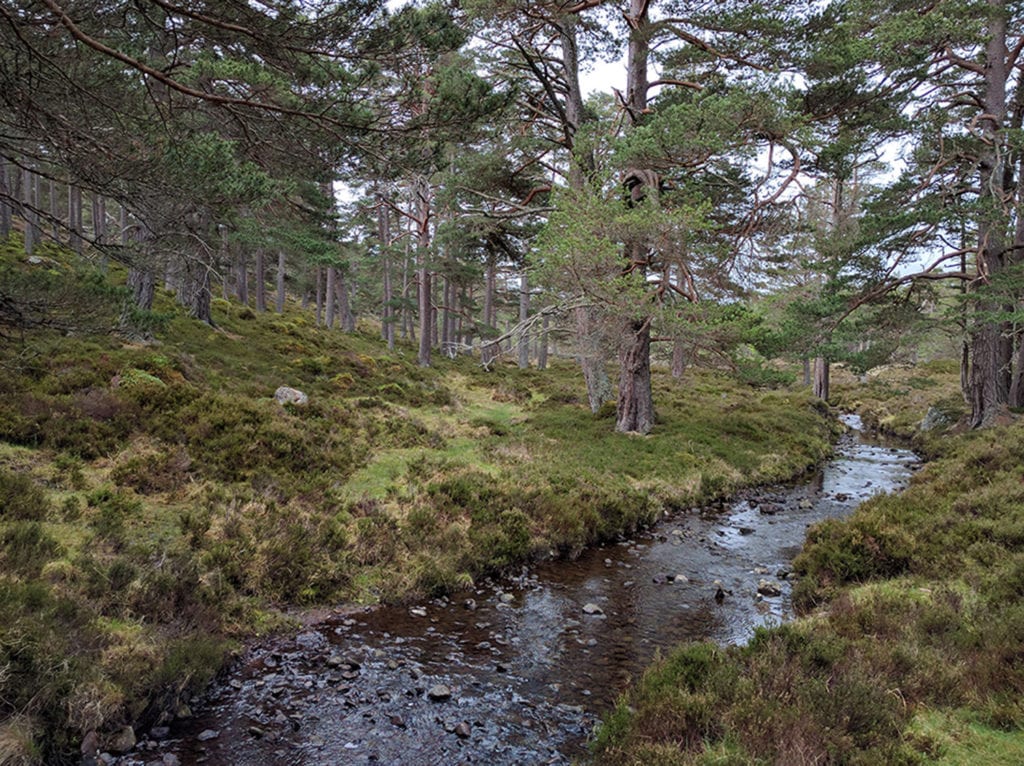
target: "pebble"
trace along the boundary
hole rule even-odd
[[[604,615],[604,611],[601,607],[594,603],[591,602],[584,605],[582,611],[586,614],[590,615],[599,616]]]
[[[463,721],[455,726],[454,732],[459,738],[468,739],[471,735],[471,725],[467,722]]]
[[[427,611],[425,607],[421,607],[412,607],[408,610],[412,616],[419,617],[427,617]]]
[[[219,731],[210,729],[205,729],[197,736],[197,740],[201,742],[209,741],[215,739],[219,736]]]

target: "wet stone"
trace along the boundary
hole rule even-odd
[[[197,735],[197,740],[201,742],[209,741],[215,739],[219,736],[219,731],[210,729],[205,729]]]

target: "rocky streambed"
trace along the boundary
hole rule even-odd
[[[804,484],[749,491],[725,504],[678,514],[633,539],[589,551],[575,561],[554,561],[467,594],[415,605],[339,613],[295,635],[252,646],[206,701],[197,701],[197,715],[148,733],[130,754],[107,760],[121,764],[210,764],[216,766],[251,766],[315,764],[491,764],[566,764],[585,753],[586,741],[601,714],[629,680],[638,676],[658,651],[688,640],[711,640],[725,644],[746,641],[756,626],[784,620],[790,612],[789,566],[812,522],[846,514],[871,494],[902,489],[918,460],[911,452],[865,439],[854,416],[848,418],[852,431],[840,440],[834,459]]]

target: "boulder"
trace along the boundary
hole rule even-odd
[[[281,386],[275,391],[274,398],[280,405],[291,404],[297,406],[304,406],[308,404],[308,395],[297,389],[285,386]]]

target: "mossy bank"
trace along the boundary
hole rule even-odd
[[[29,265],[8,246],[2,283],[29,289],[42,269],[51,290],[64,289],[69,304],[96,309],[60,331],[36,329],[4,341],[0,363],[0,760],[6,763],[74,761],[82,739],[94,732],[103,748],[175,712],[214,676],[230,650],[256,634],[289,625],[288,613],[305,606],[376,602],[469,586],[477,579],[538,556],[571,555],[586,546],[649,523],[663,513],[733,492],[740,486],[798,475],[827,455],[834,423],[804,392],[752,388],[718,372],[695,369],[681,382],[657,375],[658,426],[651,437],[614,435],[609,411],[591,415],[575,363],[556,359],[546,372],[500,364],[486,372],[473,357],[440,360],[433,369],[418,368],[412,347],[389,353],[375,332],[344,333],[312,326],[307,313],[289,303],[284,315],[257,314],[246,306],[214,301],[214,328],[177,314],[169,295],[159,295],[154,313],[132,320],[145,341],[99,333],[110,305],[108,287],[78,279],[55,250]],[[308,404],[278,404],[273,392],[284,384],[306,392]]]

